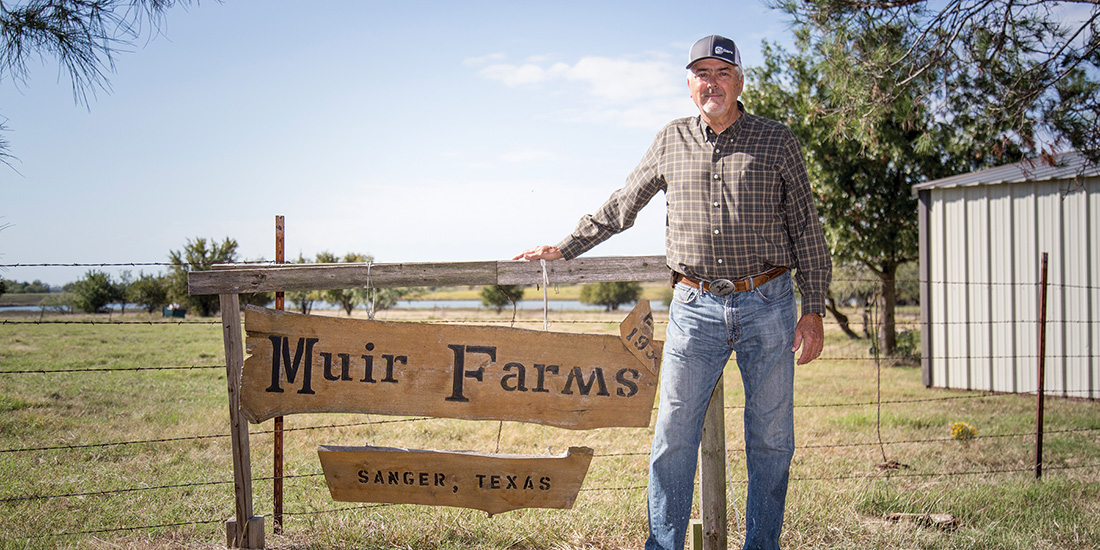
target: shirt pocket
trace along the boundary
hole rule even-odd
[[[779,213],[782,207],[783,192],[781,182],[776,170],[757,170],[747,169],[740,171],[736,191],[736,199],[743,221],[758,226],[765,225],[779,221]]]

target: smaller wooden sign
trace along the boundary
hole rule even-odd
[[[491,515],[522,508],[549,508],[568,509],[572,507],[588,469],[593,453],[592,448],[571,446],[565,455],[507,455],[375,447],[319,446],[318,453],[332,498],[337,501],[448,506],[478,509]]]

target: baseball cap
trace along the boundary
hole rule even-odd
[[[722,60],[734,65],[741,66],[741,59],[739,51],[734,42],[727,38],[717,35],[710,35],[699,40],[692,46],[689,56],[690,60],[686,68],[690,68],[693,64],[702,59],[711,58]]]

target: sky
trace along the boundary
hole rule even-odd
[[[33,62],[27,82],[0,79],[0,119],[7,127],[13,167],[0,167],[0,278],[60,285],[80,279],[90,270],[157,273],[164,267],[19,267],[15,264],[136,264],[164,262],[191,239],[237,240],[239,260],[274,259],[276,215],[285,216],[286,258],[313,258],[319,251],[368,253],[379,263],[505,260],[534,245],[557,243],[619,187],[666,122],[698,113],[687,92],[685,64],[691,43],[706,35],[721,34],[737,41],[746,67],[760,64],[762,40],[790,44],[789,24],[783,15],[756,1],[609,1],[499,2],[210,0],[170,10],[159,33],[146,33],[116,59],[108,91],[99,90],[84,106],[74,101],[71,83],[52,57]],[[663,255],[664,201],[658,196],[641,214],[634,227],[592,250],[586,256]]]

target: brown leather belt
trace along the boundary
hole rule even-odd
[[[787,267],[777,267],[759,274],[735,280],[721,279],[710,281],[705,281],[676,272],[672,273],[672,283],[683,282],[689,286],[703,290],[719,296],[724,296],[736,292],[745,292],[760,286],[788,271]]]

